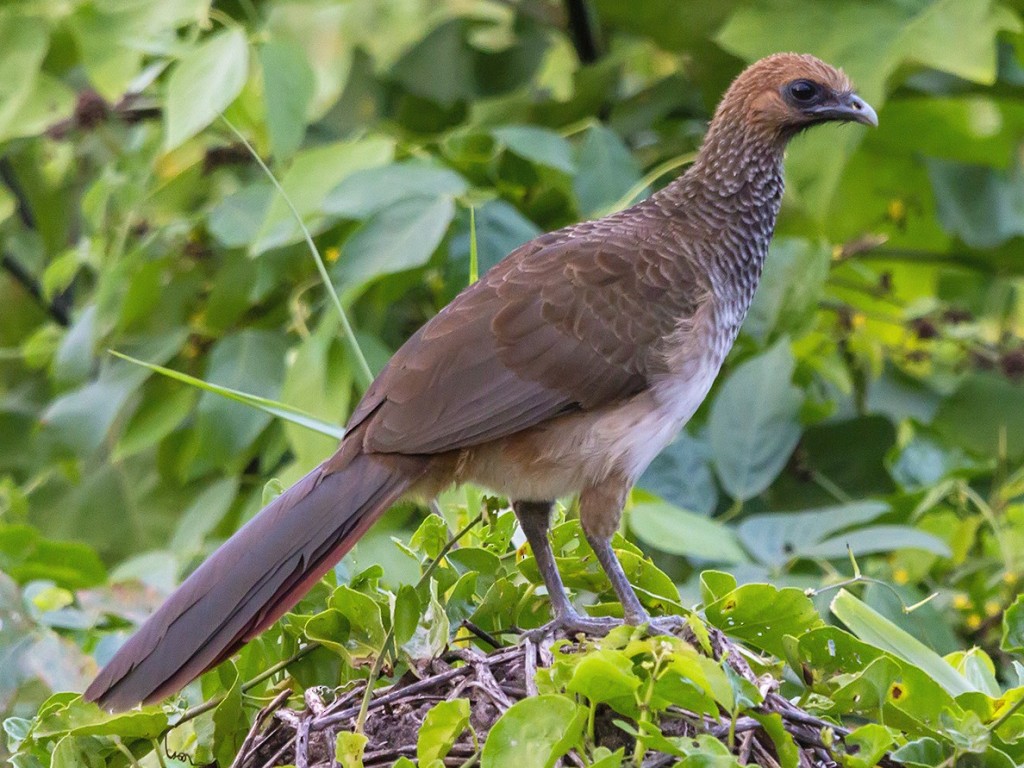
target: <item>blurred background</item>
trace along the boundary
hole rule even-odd
[[[30,715],[51,690],[79,690],[116,641],[108,630],[130,628],[279,486],[294,480],[332,451],[335,439],[108,354],[110,349],[223,386],[294,406],[324,422],[343,424],[361,389],[360,373],[292,213],[240,139],[248,140],[273,171],[313,235],[372,369],[469,282],[474,241],[481,271],[536,234],[624,207],[667,182],[692,158],[723,89],[747,63],[776,50],[808,51],[844,68],[879,114],[881,127],[829,126],[795,140],[787,158],[788,187],[774,247],[752,311],[714,391],[685,433],[650,469],[633,498],[624,529],[680,586],[686,604],[697,602],[696,574],[708,566],[779,585],[827,587],[859,570],[892,586],[866,588],[863,599],[942,653],[979,644],[1004,664],[998,644],[1001,614],[1015,596],[1024,555],[1024,304],[1024,178],[1019,163],[1024,124],[1024,2],[1009,0],[725,0],[714,2],[585,0],[65,0],[0,6],[0,714]],[[425,510],[406,504],[391,512],[341,565],[343,574],[380,562],[388,585],[417,577],[419,565],[391,541],[408,539]],[[908,615],[900,608],[931,596],[931,602]],[[446,516],[467,497],[442,499]]]

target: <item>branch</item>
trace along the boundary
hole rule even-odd
[[[70,300],[66,293],[55,297],[52,301],[47,301],[41,285],[32,273],[11,254],[0,254],[0,268],[9,273],[53,320],[66,328],[70,323]],[[16,210],[19,218],[27,229],[35,229],[35,220],[28,199],[17,180],[8,157],[2,157],[0,161],[0,178],[10,191],[16,202]]]
[[[567,16],[567,30],[575,49],[580,62],[584,64],[591,64],[597,61],[603,53],[599,44],[594,15],[586,0],[565,0]]]
[[[1,254],[0,259],[0,266],[26,291],[51,318],[61,326],[66,327],[70,325],[70,318],[69,311],[63,296],[58,296],[52,301],[47,301],[41,286],[32,274],[19,262],[13,257],[8,254]]]

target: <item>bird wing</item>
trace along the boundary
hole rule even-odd
[[[432,453],[468,447],[516,433],[562,413],[596,408],[638,393],[664,365],[657,344],[694,312],[702,292],[689,260],[666,258],[663,228],[637,229],[635,216],[627,229],[615,218],[592,222],[540,237],[522,246],[462,293],[402,346],[367,392],[350,421],[350,430],[372,415],[363,443],[368,452]]]

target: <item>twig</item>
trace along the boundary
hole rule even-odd
[[[321,645],[315,642],[311,642],[291,656],[273,665],[242,685],[240,690],[244,693],[281,671],[291,664],[303,657]],[[196,717],[214,709],[224,700],[225,696],[221,695],[210,699],[184,712],[180,718],[167,728],[165,733]]]
[[[36,302],[51,318],[61,326],[66,327],[70,325],[70,318],[68,309],[62,296],[58,296],[52,301],[47,301],[40,283],[25,268],[22,264],[9,254],[2,254],[0,258],[0,265]]]
[[[252,746],[260,732],[266,719],[286,702],[292,692],[288,690],[283,690],[267,705],[261,709],[240,748],[230,768],[241,768],[246,760]]]

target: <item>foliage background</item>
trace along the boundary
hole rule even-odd
[[[372,368],[463,287],[469,278],[472,209],[481,271],[531,236],[623,205],[666,182],[698,146],[712,108],[730,79],[748,62],[773,51],[799,49],[843,66],[880,114],[879,130],[825,127],[798,139],[789,152],[787,193],[763,287],[709,401],[634,493],[625,531],[679,585],[684,605],[701,600],[699,572],[712,565],[751,581],[816,589],[852,576],[848,546],[866,574],[893,586],[857,588],[864,601],[942,654],[979,644],[1006,676],[1012,659],[999,647],[1001,618],[1016,594],[1024,550],[1024,345],[1021,341],[1024,197],[1019,145],[1024,132],[1024,5],[1016,0],[767,0],[592,2],[449,0],[67,0],[4,3],[0,15],[0,712],[28,718],[52,691],[80,690],[122,637],[206,554],[260,506],[269,477],[289,484],[331,451],[335,440],[108,355],[110,349],[296,407],[326,422],[342,424],[361,387],[361,375],[288,207],[224,121],[222,112],[270,165],[315,237]],[[391,542],[415,531],[423,511],[406,505],[390,512],[339,568],[339,581],[379,562],[388,588],[416,580],[421,563]],[[470,504],[461,495],[441,505],[450,523]],[[814,598],[825,616],[831,591]]]

